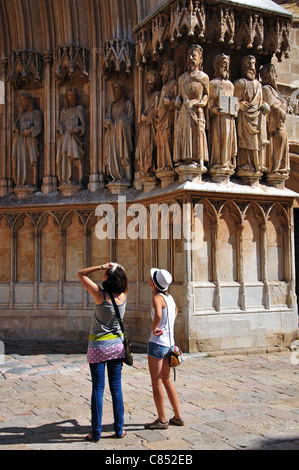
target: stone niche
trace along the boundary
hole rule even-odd
[[[276,92],[275,71],[270,60],[288,60],[292,16],[272,1],[268,10],[232,1],[219,4],[208,1],[186,0],[133,2],[129,11],[127,0],[112,1],[117,14],[109,15],[108,2],[82,2],[60,4],[65,18],[76,18],[74,25],[66,24],[66,32],[59,30],[59,45],[48,21],[46,41],[19,50],[15,44],[0,61],[0,80],[4,85],[4,96],[0,96],[1,154],[0,177],[0,338],[55,339],[87,339],[94,301],[78,281],[77,270],[115,260],[126,268],[129,280],[128,305],[125,323],[131,342],[147,343],[151,327],[151,290],[148,285],[150,267],[167,268],[173,275],[171,290],[179,310],[175,331],[176,341],[186,352],[286,346],[299,335],[296,306],[293,230],[293,200],[299,196],[285,185],[290,171],[285,119],[285,104]],[[16,172],[15,148],[28,149],[16,137],[36,109],[41,115],[42,131],[30,141],[38,150],[38,176],[35,188],[27,182],[16,186],[16,173],[19,180],[28,169],[32,153],[26,153],[27,163]],[[259,110],[252,127],[256,132],[243,144],[249,126],[242,126],[248,117],[245,98],[241,96],[243,58],[250,56],[246,63],[254,68],[248,94],[254,89]],[[104,216],[96,214],[98,208],[115,211],[115,236],[101,237],[96,229]],[[32,106],[19,110],[20,92],[25,93]],[[224,81],[225,85],[219,97],[215,91]],[[96,20],[100,18],[103,30],[100,36]],[[268,129],[278,122],[281,126],[272,133]],[[103,279],[100,272],[92,277],[98,283]],[[233,86],[239,79],[239,95]],[[71,88],[76,100],[66,94]]]

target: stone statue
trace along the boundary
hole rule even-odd
[[[174,161],[176,165],[189,164],[198,167],[201,173],[207,171],[203,163],[208,161],[208,150],[205,129],[206,125],[205,112],[205,108],[208,102],[209,86],[209,77],[202,70],[202,66],[203,54],[202,49],[199,45],[195,44],[188,49],[187,68],[187,72],[180,76],[178,82],[178,96],[176,100],[177,114],[174,130]]]
[[[132,128],[134,120],[134,112],[132,103],[128,99],[125,85],[120,81],[114,81],[112,85],[114,100],[109,107],[104,122],[104,127],[106,128],[104,144],[104,162],[108,179],[114,182],[124,182],[130,186],[132,179],[132,160],[131,162],[133,148],[132,135]]]
[[[19,95],[20,112],[13,126],[12,160],[12,169],[13,179],[16,187],[24,186],[28,187],[28,191],[37,187],[38,179],[38,166],[39,154],[37,136],[41,133],[42,125],[41,112],[33,108],[33,98],[30,93],[22,92]]]
[[[175,102],[176,97],[178,93],[178,83],[176,79],[176,67],[175,63],[171,61],[167,61],[163,65],[161,74],[163,86],[161,92],[157,112],[156,132],[157,152],[157,173],[167,171],[173,171],[173,165],[172,156],[173,150]]]
[[[155,178],[155,162],[154,153],[156,149],[156,136],[155,132],[156,120],[156,116],[160,92],[158,90],[160,79],[158,72],[151,70],[146,73],[145,93],[146,92],[144,109],[141,110],[141,116],[139,124],[139,135],[135,154],[136,162],[138,162],[140,182]]]
[[[269,110],[269,106],[263,100],[262,84],[256,78],[256,61],[255,57],[250,55],[244,57],[241,64],[242,78],[235,81],[234,85],[235,89],[234,94],[238,98],[240,107],[237,120],[238,150],[237,175],[251,182],[260,178],[265,169],[263,160],[265,148],[268,142],[266,132],[266,114]]]
[[[290,170],[289,151],[287,131],[285,126],[286,114],[286,103],[282,96],[278,93],[276,79],[276,71],[273,64],[266,64],[260,70],[260,74],[263,86],[263,99],[270,106],[270,111],[267,117],[267,126],[269,145],[266,150],[266,165],[267,169],[266,174],[267,181],[277,182],[281,182],[287,179]]]
[[[237,145],[237,141],[235,119],[238,113],[239,105],[238,100],[234,95],[234,86],[229,79],[230,57],[224,54],[219,54],[214,59],[213,63],[215,78],[210,81],[209,92],[209,136],[210,174],[221,181],[234,173],[236,165]]]
[[[78,91],[74,88],[68,88],[66,91],[66,100],[67,106],[63,108],[57,128],[58,136],[56,161],[58,180],[61,185],[68,185],[72,184],[81,185],[82,175],[82,167],[84,152],[83,136],[85,132],[85,117],[84,108],[80,105],[77,104],[78,98]],[[74,179],[73,170],[74,166],[77,170],[77,174]]]

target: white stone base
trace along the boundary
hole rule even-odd
[[[298,339],[298,317],[295,310],[290,310],[286,308],[278,311],[263,311],[251,313],[241,313],[205,315],[204,314],[192,317],[189,328],[191,332],[190,339],[190,352],[201,351],[207,352],[212,351],[239,349],[265,348],[278,347],[288,347],[294,339]]]

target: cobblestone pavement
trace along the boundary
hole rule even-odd
[[[236,450],[246,449],[271,450],[299,450],[299,360],[297,355],[287,350],[277,353],[257,352],[253,354],[243,354],[207,356],[201,353],[185,355],[185,362],[177,370],[176,386],[185,423],[183,427],[169,426],[168,430],[154,431],[144,429],[144,424],[156,418],[146,357],[144,353],[135,354],[134,367],[123,367],[123,387],[125,406],[125,421],[126,437],[120,440],[112,438],[113,430],[113,419],[111,399],[107,383],[104,401],[103,437],[98,444],[85,442],[85,436],[90,430],[90,405],[91,385],[89,369],[86,360],[85,349],[75,343],[68,344],[64,342],[47,345],[27,342],[21,343],[8,342],[5,346],[5,355],[0,364],[0,450],[123,450],[130,451],[143,450],[147,451]],[[172,411],[166,398],[168,417],[172,417]]]

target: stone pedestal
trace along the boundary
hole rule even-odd
[[[262,172],[253,172],[249,170],[240,169],[236,172],[236,176],[244,183],[250,186],[257,186],[259,183],[259,181],[262,176]]]
[[[15,186],[14,190],[13,190],[16,195],[20,198],[25,198],[28,196],[29,196],[38,191],[38,189],[37,187],[29,186]]]
[[[168,186],[174,182],[175,176],[175,171],[173,170],[163,170],[165,171],[160,171],[156,173],[156,174],[158,178],[161,182],[161,187],[163,188]]]
[[[228,183],[229,181],[230,175],[231,177],[234,173],[234,171],[233,169],[218,167],[214,167],[209,170],[209,174],[214,182],[221,183]]]
[[[207,168],[203,167],[201,167],[199,163],[195,162],[191,163],[183,164],[179,163],[176,167],[175,170],[176,172],[179,176],[179,183],[183,183],[187,181],[191,181],[191,182],[195,180],[199,182],[202,178],[202,174],[207,172]]]
[[[128,181],[118,181],[116,182],[109,182],[106,186],[112,194],[119,194],[127,190],[131,185],[132,184]]]
[[[284,184],[287,179],[288,179],[289,175],[288,171],[284,173],[280,172],[275,172],[277,173],[270,173],[265,175],[265,180],[272,186],[278,188],[283,189],[285,185]]]
[[[82,186],[78,184],[61,184],[58,188],[62,195],[65,196],[73,196],[79,191],[82,189]]]

